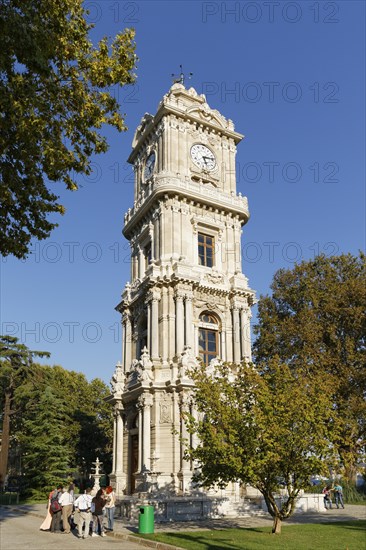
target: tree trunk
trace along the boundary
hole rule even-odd
[[[3,421],[2,436],[0,456],[0,487],[3,488],[5,482],[5,478],[7,473],[8,461],[9,448],[10,430],[10,414],[11,396],[11,392],[5,390],[5,399],[3,415]]]
[[[282,521],[281,520],[277,515],[276,517],[275,515],[272,529],[272,533],[275,534],[280,534],[281,532]]]

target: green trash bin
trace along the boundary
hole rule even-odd
[[[138,532],[142,534],[150,534],[154,533],[154,507],[149,505],[145,506],[141,506],[139,510],[139,527]]]

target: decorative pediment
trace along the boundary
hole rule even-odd
[[[152,122],[154,118],[153,115],[149,114],[150,113],[145,113],[141,120],[140,124],[136,129],[132,143],[132,147],[134,148],[138,142],[140,138],[144,132],[147,126]]]
[[[188,109],[187,110],[187,115],[193,116],[201,120],[206,123],[215,123],[224,129],[228,129],[228,121],[216,110],[211,110],[207,103],[203,105],[197,106],[195,105]]]

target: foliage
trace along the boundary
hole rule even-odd
[[[32,375],[33,369],[33,357],[37,356],[40,357],[49,356],[49,352],[37,351],[31,351],[24,345],[18,343],[18,339],[14,337],[5,335],[0,337],[0,383],[2,399],[1,401],[3,413],[2,416],[2,438],[0,454],[0,487],[4,482],[7,471],[10,439],[10,424],[11,416],[14,412],[12,409],[15,388],[21,385],[26,378]]]
[[[56,414],[61,440],[68,456],[68,466],[67,470],[70,474],[79,472],[82,477],[86,478],[90,475],[93,463],[98,455],[103,464],[104,471],[111,472],[111,442],[113,435],[113,420],[111,407],[103,400],[109,393],[108,386],[99,379],[94,379],[89,383],[84,374],[66,370],[59,366],[49,366],[35,365],[34,376],[16,389],[15,397],[18,413],[14,419],[14,433],[17,439],[21,441],[29,428],[26,423],[30,418],[31,410],[40,406],[41,397],[49,387],[66,413],[60,417],[60,411]],[[42,432],[36,432],[32,431],[35,441],[41,438]],[[21,442],[22,455],[27,451]],[[38,419],[41,427],[43,423],[41,415]]]
[[[287,519],[293,513],[297,496],[311,475],[324,472],[326,465],[333,463],[334,451],[332,444],[337,428],[332,407],[327,397],[328,377],[319,372],[315,380],[310,380],[273,359],[261,376],[251,365],[242,364],[238,366],[220,365],[209,371],[202,365],[190,373],[196,385],[193,395],[194,406],[200,416],[186,414],[187,427],[190,433],[199,435],[198,447],[186,449],[186,456],[197,463],[198,471],[195,478],[203,487],[216,484],[221,488],[231,481],[237,481],[254,486],[262,493],[269,512],[274,519],[274,532],[280,532],[281,520]],[[282,502],[277,499],[281,483],[283,489]]]
[[[30,487],[35,497],[40,489],[44,499],[45,487],[49,487],[56,481],[60,482],[80,472],[81,476],[88,477],[91,473],[92,464],[98,456],[103,463],[104,472],[110,473],[111,467],[113,424],[112,410],[104,400],[109,394],[109,387],[99,379],[94,379],[89,383],[84,374],[66,370],[59,366],[40,365],[32,362],[32,354],[45,354],[45,352],[32,352],[11,337],[3,337],[0,341],[0,357],[1,361],[0,380],[3,391],[7,390],[11,398],[7,399],[8,409],[8,439],[15,456],[21,456],[23,481],[31,479]],[[19,474],[19,464],[11,462],[9,471],[13,474]],[[12,357],[13,365],[6,356]],[[3,478],[7,469],[5,462]],[[42,464],[42,471],[37,470]],[[6,448],[3,443],[2,450]]]
[[[39,489],[48,492],[58,484],[62,479],[66,479],[70,473],[70,449],[66,446],[63,426],[71,424],[71,419],[67,412],[67,404],[53,392],[51,387],[47,386],[44,390],[38,390],[38,399],[33,401],[27,406],[26,415],[19,438],[22,449],[23,463],[23,468],[31,482],[30,488],[32,496],[36,496]]]
[[[103,470],[106,472],[111,472],[112,466],[113,423],[112,408],[104,399],[110,395],[110,389],[99,379],[95,379],[90,382],[86,388],[86,393],[87,397],[86,401],[88,405],[84,409],[80,408],[75,414],[75,419],[80,425],[80,431],[79,438],[76,448],[76,455],[78,462],[79,470],[83,464],[84,471],[84,475],[91,471],[92,464],[98,456],[103,464]]]
[[[262,527],[239,529],[213,529],[202,531],[186,531],[159,533],[152,535],[138,535],[140,537],[190,550],[260,550],[264,548],[272,550],[307,550],[318,547],[322,550],[332,550],[346,547],[350,550],[358,550],[364,547],[364,531],[366,527],[366,521],[340,521],[329,523],[285,526],[280,539],[269,536],[268,528]]]
[[[90,156],[107,151],[107,141],[99,131],[103,123],[114,127],[119,131],[127,130],[119,106],[108,87],[130,84],[136,79],[133,73],[136,61],[133,29],[125,29],[111,41],[105,36],[95,48],[88,37],[93,25],[87,24],[83,0],[2,0],[0,16],[0,102],[2,107],[0,143],[1,219],[1,251],[3,255],[13,254],[20,259],[27,255],[31,238],[46,239],[57,224],[47,218],[47,214],[64,213],[64,208],[58,201],[58,197],[49,187],[50,182],[63,182],[69,190],[77,189],[74,174],[91,174]]]
[[[300,263],[291,270],[278,270],[271,285],[272,295],[259,299],[258,322],[254,332],[258,335],[254,345],[254,360],[265,369],[275,355],[295,372],[305,373],[312,381],[320,371],[329,375],[327,393],[337,412],[342,424],[338,442],[344,473],[350,480],[355,474],[355,466],[365,449],[366,387],[366,318],[365,314],[366,292],[366,266],[364,253],[356,257],[349,254],[333,257],[318,256],[314,260]]]

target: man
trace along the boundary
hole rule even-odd
[[[338,510],[339,508],[339,504],[341,505],[344,510],[343,494],[343,490],[342,486],[338,483],[337,482],[334,486],[333,491],[334,491],[335,503],[337,507]]]
[[[53,533],[61,533],[60,527],[61,517],[61,511],[62,509],[59,503],[59,499],[61,495],[62,487],[60,484],[49,496],[50,500],[50,508],[52,516],[50,531]]]
[[[69,519],[71,516],[73,509],[73,499],[72,495],[68,491],[68,487],[64,487],[61,495],[59,499],[59,502],[62,507],[62,511],[63,533],[70,534],[70,526]]]
[[[76,520],[78,531],[78,538],[82,538],[86,539],[89,535],[90,523],[92,519],[91,508],[92,501],[91,490],[90,488],[86,488],[85,494],[79,496],[76,500],[74,504],[76,509]],[[84,534],[83,533],[83,527],[85,521]]]

